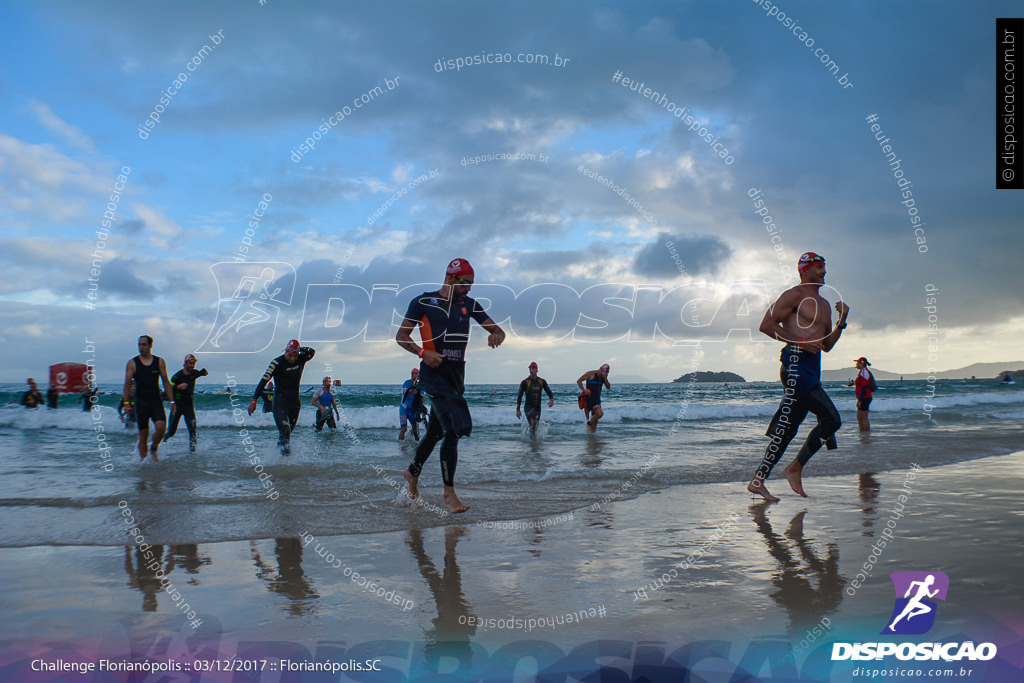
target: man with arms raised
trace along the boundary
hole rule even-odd
[[[154,462],[158,462],[158,447],[163,437],[166,426],[166,417],[160,393],[159,384],[161,379],[167,398],[171,403],[172,416],[176,410],[171,384],[168,378],[165,362],[162,358],[152,355],[153,338],[143,334],[138,341],[139,354],[127,362],[123,393],[125,397],[134,396],[134,410],[138,427],[138,449],[141,460],[145,460],[147,453],[147,443],[150,419],[154,424],[154,433],[148,452]]]
[[[273,381],[275,388],[273,400],[273,415],[279,431],[278,445],[283,456],[290,456],[290,435],[297,422],[301,408],[300,387],[302,372],[306,363],[314,357],[315,349],[300,346],[298,340],[291,339],[286,346],[285,353],[272,361],[256,388],[248,408],[248,414],[252,416],[257,406],[257,401],[262,395],[265,386]]]
[[[824,284],[825,258],[808,251],[799,258],[800,283],[782,294],[766,313],[759,327],[760,331],[773,339],[787,343],[781,354],[781,380],[786,392],[765,434],[771,438],[762,461],[747,489],[771,502],[780,500],[769,492],[764,483],[810,411],[816,416],[817,422],[794,460],[783,471],[792,489],[800,496],[807,497],[802,486],[802,468],[824,443],[829,450],[837,448],[834,435],[841,425],[840,415],[820,383],[821,351],[830,352],[846,326],[849,307],[841,300],[834,305],[840,319],[833,329],[831,321],[831,307],[818,291]]]
[[[454,489],[454,476],[457,464],[459,438],[471,434],[472,422],[467,403],[464,397],[465,353],[469,338],[470,321],[475,320],[489,333],[488,345],[494,349],[504,341],[505,333],[468,294],[474,281],[474,270],[466,259],[454,259],[448,264],[444,283],[439,291],[426,292],[412,300],[396,337],[397,344],[421,358],[420,389],[431,398],[431,411],[427,432],[417,448],[414,460],[403,474],[409,486],[409,497],[414,500],[418,497],[418,476],[436,444],[443,437],[440,454],[445,506],[452,513],[463,513],[470,508],[459,500]],[[416,326],[420,327],[422,348],[413,341],[411,334]]]

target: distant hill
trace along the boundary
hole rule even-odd
[[[673,383],[690,382],[690,381],[701,382],[720,382],[745,383],[746,381],[743,377],[731,372],[721,372],[699,371],[685,374],[674,380]]]
[[[656,383],[655,381],[643,376],[637,375],[630,375],[609,376],[609,380],[615,379],[616,383],[625,384]]]
[[[942,371],[936,373],[935,377],[939,379],[965,379],[974,376],[980,379],[990,379],[999,377],[1002,373],[1009,371],[1012,375],[1017,371],[1024,370],[1024,360],[1015,362],[977,363],[962,368]],[[845,381],[856,376],[858,370],[854,367],[847,369],[822,371],[821,380],[826,381]],[[877,380],[900,380],[900,374],[877,369],[873,365],[870,369]],[[928,373],[911,373],[901,375],[906,380],[925,380],[929,377]]]

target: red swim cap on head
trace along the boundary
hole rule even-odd
[[[474,276],[474,271],[467,259],[457,258],[451,261],[448,265],[446,271],[447,274],[457,277]]]
[[[610,372],[610,366],[607,364],[603,364],[600,368],[601,371],[606,373]]]
[[[535,362],[531,362],[528,367],[529,368],[533,368],[538,367],[538,364]]]
[[[299,351],[300,347],[299,341],[295,339],[291,339],[287,344],[285,348],[286,352],[290,351],[297,352]]]
[[[184,357],[183,363],[186,363],[191,360],[192,361],[197,362],[197,360],[196,356],[190,353]]]
[[[807,252],[802,254],[798,263],[798,269],[800,273],[802,273],[813,266],[817,263],[825,263],[825,258],[813,252]]]

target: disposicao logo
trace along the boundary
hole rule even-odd
[[[889,575],[893,583],[896,596],[894,608],[888,625],[880,634],[918,635],[923,634],[930,630],[934,624],[938,604],[933,599],[945,601],[949,585],[949,576],[942,572],[895,572]]]
[[[946,601],[950,578],[944,572],[932,571],[928,572],[895,572],[890,575],[895,591],[894,607],[882,635],[922,635],[933,627],[937,610],[936,600]],[[880,660],[892,655],[901,660],[988,661],[996,657],[997,649],[993,643],[978,644],[969,641],[940,643],[933,642],[917,643],[833,643],[831,660]]]

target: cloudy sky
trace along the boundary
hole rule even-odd
[[[297,2],[247,0],[243,2],[2,2],[3,64],[0,85],[0,341],[6,357],[0,381],[21,381],[55,362],[84,360],[86,339],[93,343],[100,382],[119,382],[139,334],[151,334],[173,373],[190,350],[212,371],[252,383],[289,338],[298,336],[319,350],[311,382],[327,362],[348,383],[399,382],[416,360],[389,340],[412,295],[439,281],[450,258],[467,258],[477,271],[475,291],[510,334],[504,347],[490,351],[476,333],[469,356],[470,383],[516,382],[535,359],[550,382],[568,382],[604,361],[619,375],[668,380],[691,368],[690,342],[702,342],[702,369],[736,371],[750,379],[776,379],[778,346],[755,331],[765,307],[794,278],[798,255],[810,249],[828,258],[826,298],[851,305],[850,326],[823,366],[841,369],[863,354],[878,368],[907,373],[1023,358],[1022,192],[994,189],[995,18],[1019,13],[1019,3],[901,2],[789,2],[770,10],[765,2]],[[929,356],[925,288],[937,294],[938,349]],[[907,206],[882,144],[895,153],[914,206]],[[774,226],[774,242],[751,196],[757,192]]]

